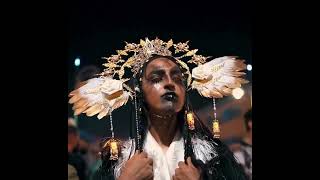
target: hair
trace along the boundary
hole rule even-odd
[[[184,77],[183,83],[185,87],[185,101],[184,106],[181,111],[179,111],[177,115],[178,121],[178,129],[182,132],[183,138],[187,141],[184,141],[185,151],[184,155],[185,159],[190,156],[193,160],[195,159],[194,154],[192,149],[191,138],[193,132],[200,132],[206,133],[207,137],[212,136],[211,132],[207,128],[201,121],[193,110],[188,96],[187,89],[187,81]],[[176,64],[180,69],[183,73],[183,69],[176,63],[176,59],[170,56],[153,55],[148,61],[148,62],[143,65],[142,69],[135,79],[136,82],[133,84],[137,84],[141,92],[137,92],[137,96],[138,118],[140,122],[138,128],[139,130],[139,135],[141,136],[142,144],[137,144],[139,145],[135,147],[139,150],[142,150],[143,144],[147,130],[148,126],[148,109],[146,101],[145,103],[144,93],[142,90],[142,81],[139,81],[145,74],[146,69],[149,63],[156,59],[161,58],[165,58],[170,60]],[[188,127],[186,119],[186,111],[193,112],[195,121],[195,131],[191,132]],[[137,135],[136,137],[136,145],[137,143]]]
[[[251,109],[247,111],[244,116],[245,122],[245,126],[247,131],[250,130],[249,123],[250,122],[252,122],[252,109]]]
[[[202,171],[202,179],[223,179],[240,180],[245,179],[245,175],[243,169],[241,169],[241,165],[237,163],[230,149],[218,139],[214,138],[211,132],[207,127],[200,119],[195,112],[194,112],[189,99],[187,91],[187,82],[184,78],[184,84],[186,88],[185,97],[185,102],[183,107],[181,111],[177,114],[178,122],[178,126],[182,133],[184,140],[184,158],[191,157],[191,160],[194,165],[202,169],[209,169],[209,171]],[[143,145],[148,127],[148,110],[147,105],[144,98],[144,94],[142,91],[142,84],[139,80],[145,74],[145,70],[147,66],[151,61],[161,57],[166,58],[172,61],[177,64],[181,71],[182,69],[176,62],[175,58],[168,56],[163,56],[155,55],[150,58],[148,62],[143,65],[142,70],[135,78],[132,78],[130,84],[132,83],[133,85],[138,87],[141,91],[136,91],[137,111],[138,111],[137,115],[139,120],[138,127],[134,126],[138,129],[138,134],[131,134],[132,137],[134,137],[136,145],[134,150],[142,150]],[[218,157],[214,158],[209,162],[205,164],[200,160],[196,160],[193,150],[192,146],[191,137],[197,135],[201,135],[198,136],[211,143],[215,145],[217,149]],[[96,174],[98,179],[103,177],[108,178],[112,178],[112,168],[114,161],[108,159],[108,156],[102,155],[102,165]],[[185,111],[193,112],[195,123],[195,130],[189,130],[188,125],[186,119]],[[140,137],[142,143],[138,144],[138,137]],[[131,122],[135,122],[135,118],[131,118]],[[132,126],[136,124],[137,123],[132,123]],[[132,102],[133,107],[135,102]]]

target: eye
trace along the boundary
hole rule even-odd
[[[160,76],[153,76],[149,79],[151,79],[151,82],[156,83],[160,82],[162,79]]]
[[[174,77],[173,75],[173,80],[177,82],[182,82],[183,81],[183,77],[179,75],[175,75]]]

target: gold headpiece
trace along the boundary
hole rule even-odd
[[[119,79],[122,79],[125,73],[125,68],[130,68],[133,73],[133,77],[137,77],[136,76],[144,65],[152,55],[171,56],[175,58],[177,62],[182,68],[186,70],[185,73],[188,77],[188,86],[191,82],[191,74],[188,65],[180,59],[185,57],[189,57],[188,63],[193,63],[199,65],[205,63],[208,57],[205,57],[201,55],[196,55],[197,49],[189,50],[188,41],[184,43],[179,42],[178,44],[174,44],[171,38],[167,43],[157,38],[153,40],[146,38],[145,41],[141,39],[140,44],[130,43],[126,43],[124,50],[117,50],[117,54],[109,57],[104,57],[107,61],[107,63],[103,64],[106,67],[101,75],[114,75],[118,74]],[[173,53],[170,49],[174,49]],[[130,57],[129,53],[133,53]],[[171,55],[174,54],[175,56]]]
[[[68,103],[74,104],[73,108],[76,114],[85,113],[89,116],[99,114],[98,118],[100,119],[107,115],[110,115],[113,110],[125,105],[129,98],[135,95],[134,90],[130,89],[124,82],[129,79],[124,79],[125,68],[129,68],[133,73],[134,79],[143,66],[152,55],[171,56],[175,58],[177,63],[186,71],[184,73],[188,75],[187,84],[198,91],[200,95],[209,98],[221,98],[230,95],[233,89],[239,87],[243,84],[249,82],[240,77],[246,73],[240,72],[246,68],[243,60],[239,60],[235,57],[231,56],[226,56],[214,59],[206,62],[209,57],[205,57],[196,53],[198,49],[189,50],[188,42],[174,44],[172,39],[167,42],[165,42],[157,38],[153,40],[146,39],[140,40],[140,44],[130,43],[126,43],[124,50],[117,50],[117,54],[109,57],[104,57],[108,62],[102,65],[106,67],[99,78],[95,78],[88,80],[87,84],[70,93],[71,98]],[[191,73],[187,64],[181,60],[184,58],[188,59],[187,63],[193,63],[197,65]],[[118,79],[114,76],[118,74]]]

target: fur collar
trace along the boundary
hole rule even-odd
[[[165,153],[163,152],[161,148],[148,130],[143,148],[143,149],[153,161],[154,180],[170,180],[174,174],[175,170],[178,166],[178,162],[184,161],[184,143],[183,138],[180,133],[177,133],[169,147]],[[213,158],[217,156],[216,149],[213,144],[208,141],[203,139],[195,134],[191,140],[193,148],[194,153],[197,160],[201,160],[204,164]],[[124,142],[122,148],[121,155],[118,161],[114,167],[114,175],[117,179],[119,177],[121,172],[121,168],[128,159],[134,155],[135,145],[134,139],[131,139]]]

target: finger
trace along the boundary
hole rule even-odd
[[[176,180],[175,175],[173,175],[172,178],[172,180]]]
[[[175,176],[179,175],[181,170],[182,169],[176,168],[175,171],[175,175],[174,173]],[[176,177],[176,178],[177,178],[178,177]]]
[[[141,156],[147,158],[148,156],[148,154],[147,153],[143,151],[143,152],[140,153]]]
[[[135,155],[139,154],[139,150],[136,150],[134,155]]]
[[[148,158],[147,161],[147,163],[151,165],[152,167],[153,163],[153,159],[152,158]]]
[[[178,164],[179,168],[183,167],[185,164],[183,161],[180,161]]]
[[[149,180],[153,180],[154,178],[153,171],[148,177],[147,179]]]
[[[147,179],[153,179],[153,168],[151,167],[147,167],[145,170],[146,175],[145,173],[146,180]]]
[[[191,160],[191,157],[188,157],[187,160],[187,165],[192,166],[193,166],[193,164]]]
[[[152,166],[148,166],[147,168],[150,173],[153,174],[153,167]]]

